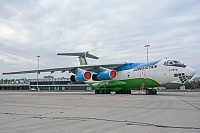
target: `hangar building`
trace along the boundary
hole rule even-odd
[[[0,84],[0,90],[32,90],[37,88],[37,84],[40,89],[40,90],[57,91],[75,90],[93,90],[93,88],[84,83],[72,83],[69,78],[61,77],[63,78],[55,78],[51,76],[44,76],[46,77],[36,80],[38,79],[1,79]]]

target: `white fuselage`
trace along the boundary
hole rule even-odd
[[[182,67],[175,65],[167,66],[169,65],[165,65],[164,66],[165,62],[170,61],[167,59],[162,59],[164,60],[160,60],[158,63],[148,66],[137,67],[130,69],[117,71],[117,76],[115,79],[111,79],[117,81],[125,80],[136,79],[142,78],[140,79],[150,79],[155,81],[161,85],[163,85],[169,82],[174,81],[179,82],[177,83],[183,84],[192,78],[192,77],[195,73],[195,70],[194,70],[188,66]],[[96,81],[90,80],[86,82],[107,82],[111,81],[111,80],[103,81]]]

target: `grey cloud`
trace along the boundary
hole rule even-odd
[[[27,1],[23,0],[19,1],[11,0],[0,2],[0,29],[2,29],[0,35],[0,43],[1,47],[0,51],[1,57],[1,71],[8,71],[29,69],[33,69],[37,64],[37,55],[41,55],[41,68],[72,66],[78,64],[78,59],[73,57],[65,57],[55,56],[59,52],[67,52],[88,51],[100,57],[100,60],[89,60],[92,64],[96,63],[100,64],[113,62],[134,61],[139,62],[146,61],[146,50],[143,46],[147,43],[151,45],[150,50],[150,60],[156,60],[166,57],[179,59],[195,68],[200,76],[200,70],[197,66],[200,53],[198,49],[200,47],[199,43],[200,29],[199,23],[200,19],[200,2],[196,0],[189,1],[185,0],[170,1],[154,0],[145,0],[139,2],[135,0],[125,0],[121,1],[111,0],[77,0],[69,1],[61,0],[55,1],[43,0],[37,1],[33,0]],[[6,66],[10,59],[3,54],[20,61],[11,63],[10,67]],[[18,64],[19,68],[13,67]]]

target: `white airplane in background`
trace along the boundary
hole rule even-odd
[[[96,59],[100,59],[93,55],[88,52],[80,52],[76,53],[59,53],[56,55],[79,56],[80,66],[74,67],[53,68],[49,69],[44,69],[24,71],[13,72],[9,72],[3,73],[3,75],[14,74],[36,73],[45,72],[49,72],[53,73],[55,71],[59,71],[63,72],[68,71],[75,74],[70,77],[72,82],[84,82],[89,85],[95,88],[95,94],[107,94],[112,91],[116,91],[114,92],[119,93],[131,94],[131,89],[138,89],[142,90],[146,87],[146,94],[157,94],[157,91],[152,87],[156,87],[163,86],[170,82],[175,82],[179,83],[184,84],[190,80],[195,74],[195,70],[188,66],[183,64],[177,60],[169,59],[158,60],[149,62],[142,63],[128,62],[116,64],[92,65],[88,65],[86,57]]]

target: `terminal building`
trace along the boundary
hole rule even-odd
[[[61,78],[55,78],[52,76],[44,76],[46,77],[36,80],[38,79],[1,79],[0,84],[0,90],[34,90],[38,87],[40,90],[55,91],[59,91],[76,90],[91,90],[95,89],[91,87],[84,83],[74,83],[68,78],[63,77]]]

